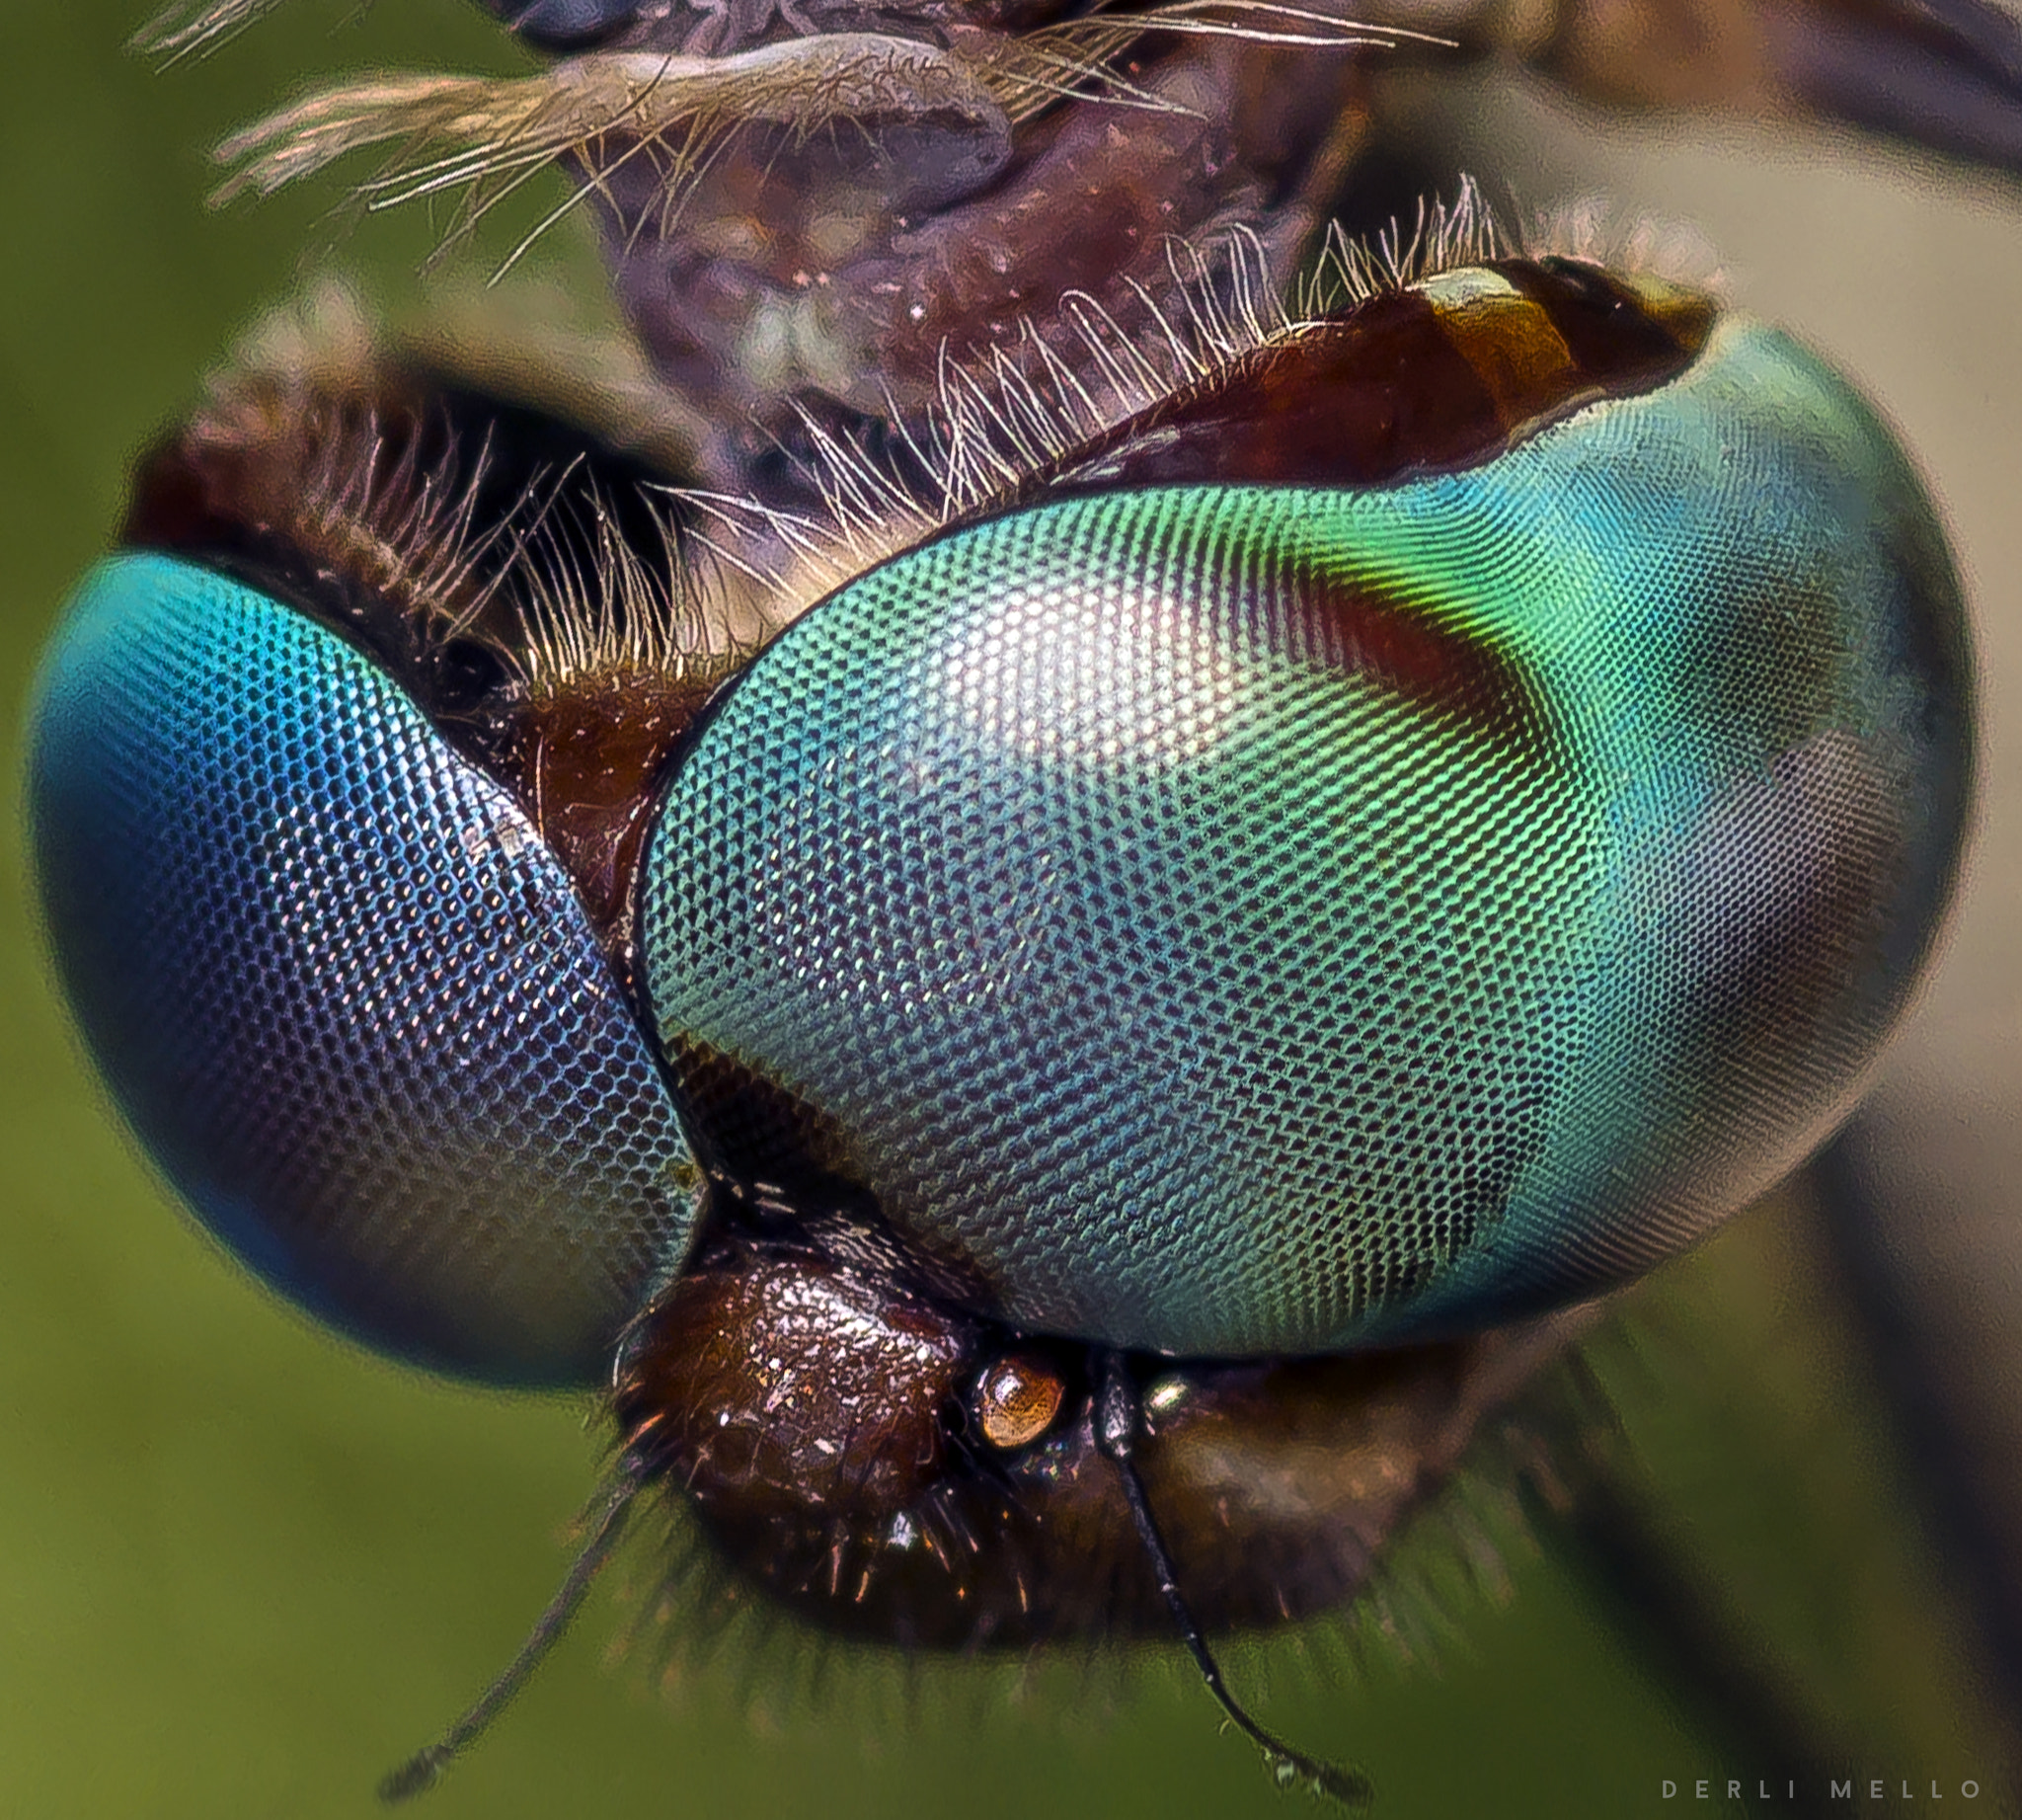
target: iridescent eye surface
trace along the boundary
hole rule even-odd
[[[1376,418],[1377,486],[1296,484],[1312,468],[1362,466],[1356,387],[1315,358],[1293,429],[1194,405],[1216,432],[1195,456],[1168,423],[1133,452],[1105,451],[1067,497],[958,529],[871,574],[792,626],[739,679],[670,782],[646,861],[645,951],[654,1015],[716,1161],[746,1178],[846,1181],[1014,1326],[1183,1356],[1300,1354],[1484,1325],[1594,1292],[1675,1249],[1785,1171],[1839,1114],[1911,979],[1950,881],[1966,792],[1965,666],[1957,590],[1927,501],[1871,414],[1808,353],[1761,325],[1723,319],[1672,376],[1594,396],[1597,349],[1640,346],[1641,307],[1626,291],[1593,312],[1591,274],[1453,273],[1426,290],[1440,340],[1414,374],[1422,419]],[[1508,443],[1450,456],[1486,421]],[[1213,484],[1169,485],[1190,459]]]
[[[468,731],[528,713],[525,689],[388,673],[354,587],[309,612],[167,555],[118,558],[90,581],[46,669],[31,794],[47,910],[80,1018],[137,1132],[211,1227],[288,1293],[375,1343],[433,1365],[507,1381],[588,1380],[695,1235],[702,1163],[725,1204],[859,1205],[965,1313],[1025,1331],[1183,1357],[1295,1356],[1478,1329],[1590,1295],[1673,1251],[1787,1169],[1840,1113],[1913,977],[1951,879],[1970,769],[1959,594],[1927,501],[1866,407],[1795,343],[1680,291],[1568,263],[1515,261],[1445,274],[1281,338],[1061,456],[996,511],[955,523],[817,603],[748,665],[692,733],[600,674],[502,747]],[[144,486],[140,516],[195,547],[276,511],[243,450]]]
[[[67,989],[89,1041],[138,1136],[213,1231],[270,1281],[325,1317],[382,1348],[441,1369],[508,1383],[595,1382],[650,1279],[686,1246],[693,1167],[659,1070],[604,962],[569,877],[511,795],[452,750],[385,673],[336,634],[262,593],[169,557],[136,553],[104,564],[84,586],[44,669],[31,790],[41,888]]]

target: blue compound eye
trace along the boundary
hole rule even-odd
[[[692,1216],[693,1167],[662,1081],[567,874],[510,794],[452,749],[390,677],[348,641],[269,595],[168,555],[110,560],[85,581],[42,673],[30,793],[41,887],[63,979],[90,1046],[139,1139],[212,1230],[270,1281],[329,1320],[395,1353],[446,1370],[510,1383],[596,1382],[650,1279],[682,1253]]]
[[[1485,1325],[1614,1284],[1683,1244],[1786,1170],[1839,1116],[1910,983],[1951,880],[1969,771],[1961,602],[1929,506],[1886,433],[1836,379],[1784,336],[1586,271],[1519,264],[1446,277],[1247,367],[1055,476],[1029,507],[956,530],[863,578],[793,626],[741,677],[672,780],[646,857],[643,953],[659,1032],[730,1172],[853,1183],[990,1313],[1022,1328],[1187,1356],[1306,1354]]]

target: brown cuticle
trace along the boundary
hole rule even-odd
[[[1067,494],[1130,487],[1197,485],[1271,485],[1367,489],[1483,465],[1528,435],[1601,399],[1649,392],[1674,378],[1696,358],[1714,320],[1709,300],[1672,287],[1630,288],[1595,269],[1570,261],[1489,260],[1482,269],[1498,282],[1484,293],[1456,298],[1423,285],[1381,292],[1264,345],[1065,451],[987,506],[991,513]]]
[[[1023,1648],[1060,1637],[1169,1636],[1172,1621],[1111,1463],[1099,1454],[1088,1400],[1043,1343],[1027,1343],[875,1268],[844,1267],[817,1249],[735,1235],[718,1239],[642,1321],[613,1397],[621,1447],[640,1472],[693,1512],[718,1555],[787,1609],[832,1632],[926,1649]],[[1574,1316],[1476,1339],[1359,1357],[1232,1366],[1161,1364],[1148,1398],[1136,1457],[1194,1611],[1210,1631],[1267,1627],[1337,1609],[1360,1588],[1383,1540],[1431,1492],[1475,1436],[1480,1416],[1580,1329]],[[976,1447],[955,1441],[965,1405]]]
[[[701,1505],[731,1522],[760,1524],[825,1513],[873,1523],[904,1509],[924,1496],[947,1467],[945,1415],[969,1363],[972,1345],[968,1323],[885,1281],[874,1280],[798,1251],[739,1251],[679,1278],[646,1318],[615,1396],[619,1422],[628,1436],[649,1435],[655,1466],[685,1486]]]

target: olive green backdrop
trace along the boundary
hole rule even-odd
[[[0,25],[0,1814],[179,1816],[366,1814],[375,1777],[431,1733],[501,1666],[554,1585],[600,1452],[581,1404],[487,1397],[391,1369],[326,1338],[264,1296],[178,1217],[113,1128],[74,1053],[38,945],[20,846],[21,711],[36,652],[71,581],[106,545],[131,451],[192,399],[201,374],[259,312],[295,289],[335,189],[213,214],[201,147],[312,77],[368,62],[509,69],[513,53],[463,0],[401,0],[352,23],[345,5],[296,0],[208,58],[157,73],[121,49],[148,0],[29,0]],[[1614,1349],[1611,1374],[1680,1554],[1781,1664],[1797,1699],[1905,1775],[1941,1777],[1947,1816],[1998,1809],[1999,1749],[1968,1622],[1904,1494],[1859,1337],[1842,1330],[1801,1208],[1752,1218],[1663,1285],[1662,1339]],[[520,1705],[423,1811],[438,1815],[1270,1814],[1291,1811],[1184,1673],[1061,1670],[978,1679],[925,1664],[902,1683],[879,1663],[835,1652],[818,1661],[833,1698],[779,1694],[812,1660],[793,1640],[721,1657],[665,1701],[632,1651],[619,1582],[650,1583],[650,1558],[632,1554]],[[1988,623],[2016,623],[2016,425],[2022,422],[2022,213],[2009,191],[1734,126],[1670,135],[1555,119],[1516,90],[1442,97],[1410,85],[1398,112],[1518,171],[1536,201],[1602,169],[1615,195],[1704,220],[1753,305],[1794,323],[1856,370],[1906,429],[1954,514]],[[1477,1573],[1449,1576],[1436,1661],[1365,1647],[1360,1665],[1312,1673],[1284,1649],[1237,1665],[1294,1738],[1367,1763],[1387,1816],[1670,1814],[1743,1765],[1649,1673],[1647,1653],[1558,1552],[1492,1508],[1467,1517]],[[1970,1027],[2012,1061],[2015,832],[1997,811],[1952,966],[1916,1040],[1927,1058]],[[334,257],[412,302],[432,231],[416,213],[366,222]],[[1998,668],[1990,771],[2004,784],[2012,753]],[[2014,1089],[1993,1085],[1985,1119],[2005,1133]],[[1983,1384],[2014,1385],[1998,1334]],[[1965,1274],[2014,1287],[1998,1257]]]

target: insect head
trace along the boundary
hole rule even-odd
[[[640,1495],[683,1500],[732,1570],[814,1624],[930,1649],[1178,1631],[1280,1772],[1360,1799],[1365,1785],[1261,1733],[1220,1688],[1206,1634],[1334,1609],[1353,1596],[1383,1534],[1591,1301],[1687,1244],[1790,1168],[1842,1116],[1917,975],[1952,881],[1971,781],[1970,669],[1958,587],[1928,498],[1873,412],[1797,342],[1663,279],[1483,245],[1238,338],[1125,413],[1072,423],[1005,481],[943,505],[761,638],[712,632],[695,502],[658,501],[637,461],[561,419],[398,366],[240,381],[143,462],[120,551],[85,580],[41,673],[30,785],[38,868],[56,959],[87,1042],[139,1140],[211,1230],[282,1293],[372,1346],[489,1384],[608,1385],[618,1453],[604,1522],[539,1636],[553,1633]],[[526,1661],[398,1789],[422,1784],[515,1686]]]

